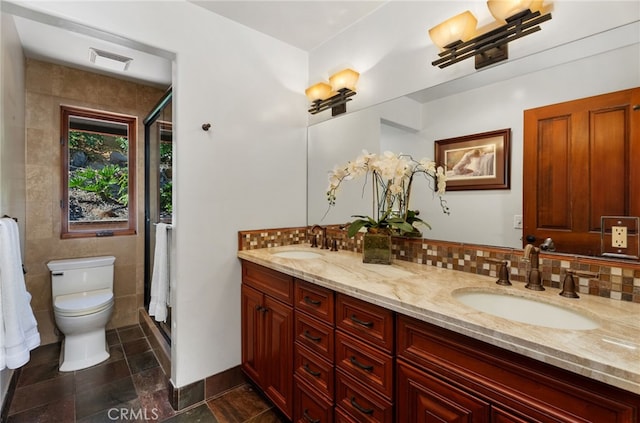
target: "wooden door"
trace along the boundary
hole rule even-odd
[[[523,209],[524,213],[523,245],[527,245],[527,237],[535,237],[534,245],[538,245],[549,236],[553,239],[558,251],[589,255],[601,255],[601,216],[640,216],[640,88],[636,88],[524,111]]]

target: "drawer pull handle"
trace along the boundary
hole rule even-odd
[[[364,408],[357,403],[355,397],[351,397],[350,401],[352,406],[364,414],[369,415],[373,414],[374,413],[374,409],[369,408],[369,409]]]
[[[315,306],[319,306],[321,305],[321,301],[315,300],[309,297],[310,296],[305,296],[304,299],[304,301],[308,304]]]
[[[305,330],[303,333],[304,336],[308,339],[315,342],[319,342],[321,341],[321,337],[316,337],[312,335],[311,334],[308,330]]]
[[[375,366],[369,365],[365,365],[361,363],[357,360],[355,356],[351,356],[350,359],[351,364],[352,364],[360,368],[361,369],[369,372],[373,371],[374,367]]]
[[[307,421],[310,423],[320,423],[321,420],[319,419],[314,419],[308,415],[308,409],[304,409],[303,414],[304,417],[306,421]]]
[[[303,366],[304,370],[311,375],[315,377],[319,377],[321,374],[322,373],[311,370],[307,363],[306,362]]]
[[[351,320],[355,323],[365,327],[369,328],[373,327],[373,322],[369,322],[363,321],[359,319],[354,315],[351,315]]]

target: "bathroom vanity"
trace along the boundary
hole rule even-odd
[[[579,300],[560,297],[556,288],[534,293],[518,283],[508,287],[497,286],[495,278],[399,261],[390,266],[362,264],[361,255],[345,251],[332,252],[299,246],[238,251],[242,264],[242,368],[286,416],[296,422],[418,422],[427,420],[485,422],[637,422],[640,418],[640,304],[583,295]],[[481,311],[459,300],[468,292],[532,301],[560,309],[559,318],[539,327],[536,318],[493,314],[495,310]],[[528,312],[518,304],[515,311]]]

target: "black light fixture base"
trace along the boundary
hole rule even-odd
[[[324,100],[317,100],[312,104],[308,110],[309,113],[316,114],[329,109],[332,109],[332,117],[346,112],[346,103],[351,100],[352,96],[356,95],[356,92],[346,88],[341,89],[333,96]]]
[[[534,12],[527,10],[507,19],[506,24],[486,33],[480,35],[468,41],[453,43],[445,47],[445,50],[440,53],[438,59],[432,62],[433,66],[444,68],[471,57],[475,57],[477,69],[508,59],[507,43],[540,30],[539,24],[551,19],[551,13],[543,15],[538,11]]]
[[[480,69],[498,62],[508,59],[508,44],[504,44],[475,55],[475,69]]]

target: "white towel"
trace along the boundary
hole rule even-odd
[[[167,233],[169,225],[162,223],[158,223],[156,227],[156,236],[155,243],[154,262],[151,285],[151,295],[149,307],[149,316],[155,316],[156,321],[166,322],[167,314],[167,305],[170,298],[169,291],[170,286],[169,281],[169,273]]]
[[[40,335],[37,328],[37,323],[30,305],[31,295],[27,292],[23,273],[18,228],[17,224],[12,218],[1,218],[0,223],[0,370],[6,367],[13,369],[20,367],[27,363],[30,358],[30,351],[40,345]]]

